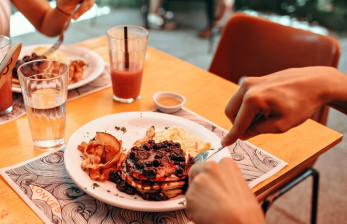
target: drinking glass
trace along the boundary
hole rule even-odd
[[[69,69],[67,64],[58,61],[46,59],[41,59],[25,63],[18,68],[18,74],[25,105],[33,142],[38,149],[50,150],[64,147],[65,128],[66,120],[66,105],[68,85],[68,73]]]
[[[5,114],[11,112],[13,107],[12,106],[13,101],[12,96],[12,74],[7,77],[7,78],[5,82],[1,87],[0,85],[0,115]],[[11,42],[10,38],[6,36],[0,35],[0,61],[2,64],[2,61],[6,54],[9,50],[11,47]],[[0,75],[4,75],[2,74],[0,74]]]
[[[148,31],[144,28],[137,26],[125,25],[121,25],[112,28],[107,31],[109,50],[109,54],[111,70],[111,74],[113,93],[113,99],[119,102],[126,103],[131,103],[140,98],[141,85],[148,38]]]

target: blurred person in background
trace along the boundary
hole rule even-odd
[[[176,28],[176,23],[174,17],[174,13],[171,11],[166,11],[163,6],[166,0],[150,0],[150,8],[147,20],[149,24],[150,28],[158,29],[171,30]],[[213,26],[221,28],[224,24],[229,16],[228,12],[234,12],[233,6],[234,4],[234,0],[214,0],[214,8],[215,6],[214,15],[214,19]],[[199,33],[199,37],[204,38],[208,38],[212,32],[211,28],[208,24],[204,30]]]
[[[222,146],[232,145],[237,139],[246,140],[257,135],[267,133],[281,133],[299,125],[311,117],[316,110],[323,105],[328,105],[347,115],[347,75],[332,67],[312,66],[313,67],[294,68],[281,71],[262,77],[248,77],[241,85],[237,92],[232,96],[225,109],[226,115],[233,124],[232,128],[222,140]],[[211,161],[196,164],[192,166],[189,172],[189,186],[186,193],[187,209],[192,219],[196,224],[213,223],[228,223],[243,224],[255,223],[260,224],[265,223],[265,218],[259,203],[244,179],[237,164],[230,158],[225,158],[219,163]],[[261,112],[264,114],[263,118],[253,122],[254,117]]]
[[[215,0],[215,3],[213,27],[214,27],[221,29],[224,25],[224,24],[231,15],[231,14],[234,10],[234,0]],[[203,38],[207,38],[211,36],[212,32],[212,30],[208,23],[206,28],[202,31],[199,33],[199,37]]]
[[[76,20],[84,13],[90,9],[94,4],[94,0],[56,0],[56,8],[51,8],[48,1],[46,0],[0,0],[0,34],[8,36],[10,35],[10,21],[11,11],[10,4],[12,3],[16,8],[19,11],[29,20],[38,31],[47,36],[51,37],[56,36],[63,30],[64,24],[75,8],[77,4],[81,3],[79,8],[74,15],[72,19]]]
[[[150,28],[157,29],[159,29],[172,30],[176,28],[176,23],[174,19],[174,13],[171,11],[166,11],[163,7],[164,0],[150,0],[150,8],[147,20],[149,24]]]

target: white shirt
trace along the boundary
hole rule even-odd
[[[9,36],[10,34],[10,21],[11,11],[10,4],[10,0],[0,0],[0,35],[4,35]]]

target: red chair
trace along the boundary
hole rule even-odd
[[[337,67],[340,55],[340,46],[337,40],[329,36],[322,35],[272,22],[263,18],[251,16],[241,13],[235,13],[229,20],[223,29],[215,54],[210,67],[209,71],[237,84],[242,76],[261,76],[265,75],[289,68],[298,67],[315,66],[328,66]],[[312,168],[315,161],[311,161],[309,165],[302,167],[290,176],[270,189],[258,196],[258,200],[263,202],[262,207],[265,213],[273,201],[309,176],[313,177],[313,185],[311,216],[311,224],[316,222],[319,176],[318,172]],[[328,107],[324,106],[317,111],[312,118],[313,119],[325,125],[327,120],[328,112]]]
[[[337,67],[340,55],[340,46],[337,40],[329,36],[322,35],[272,22],[263,18],[251,16],[241,13],[235,13],[229,20],[223,29],[220,40],[210,67],[209,71],[233,82],[237,83],[242,76],[261,76],[265,75],[289,68],[312,66],[316,65]],[[325,125],[327,120],[328,112],[328,107],[323,107],[311,118]]]

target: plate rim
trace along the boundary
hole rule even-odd
[[[101,56],[95,52],[87,48],[79,46],[73,45],[61,45],[59,51],[60,49],[63,53],[65,50],[65,48],[69,48],[69,50],[74,49],[76,49],[76,53],[79,50],[84,52],[96,59],[95,63],[98,65],[92,72],[91,70],[91,74],[84,79],[72,84],[68,85],[68,90],[72,90],[83,86],[93,81],[101,75],[104,70],[106,65],[105,62]],[[49,47],[52,45],[46,44],[39,44],[35,45],[30,45],[22,47],[22,51],[19,57],[22,57],[22,53],[24,49],[29,48],[27,49],[31,48],[35,49],[37,47]],[[16,93],[22,93],[21,88],[12,85],[12,91]]]
[[[87,186],[81,183],[75,175],[73,171],[74,166],[68,163],[72,159],[69,159],[69,151],[73,150],[70,145],[74,143],[71,143],[74,139],[78,135],[86,128],[103,120],[112,118],[114,119],[118,117],[126,116],[130,116],[130,120],[136,116],[142,116],[146,118],[150,117],[151,118],[160,116],[160,118],[169,118],[171,123],[177,119],[183,122],[188,122],[188,124],[194,124],[194,126],[201,128],[204,132],[209,134],[216,142],[210,144],[217,144],[220,142],[220,138],[214,133],[210,130],[199,124],[195,122],[182,117],[177,116],[158,112],[146,111],[147,112],[139,111],[133,111],[131,112],[124,112],[107,115],[93,120],[85,124],[79,128],[73,133],[69,139],[64,152],[64,162],[66,170],[71,179],[81,190],[85,192],[89,195],[94,198],[110,205],[115,206],[122,208],[127,209],[138,211],[149,212],[163,212],[179,210],[186,208],[185,198],[184,194],[167,201],[147,201],[138,196],[140,200],[136,200],[134,204],[134,199],[125,198],[121,198],[120,201],[114,201],[109,198],[104,198],[98,195],[100,188],[92,188],[91,186]],[[90,183],[97,182],[90,179]],[[148,206],[148,203],[151,203],[151,206]],[[109,183],[113,184],[112,182]]]

